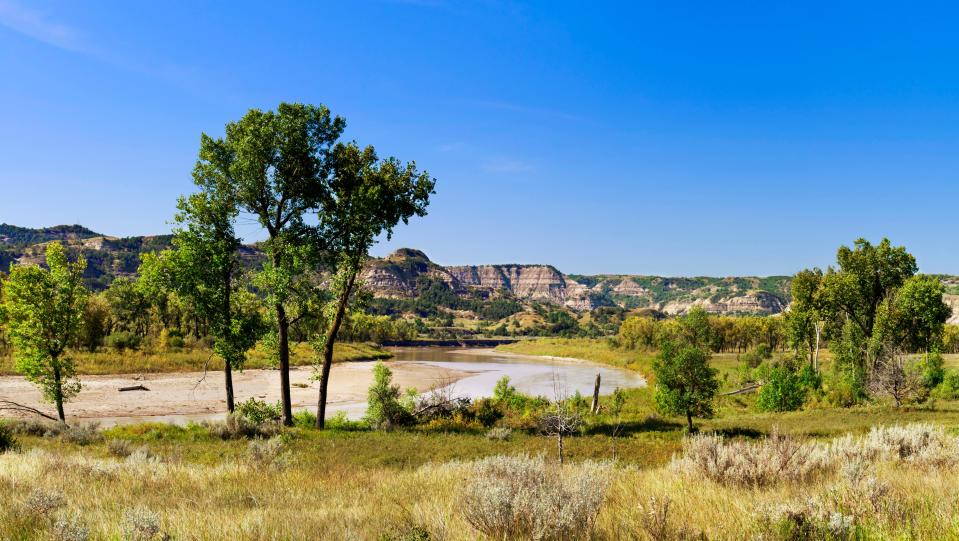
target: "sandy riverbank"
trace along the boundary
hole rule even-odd
[[[88,376],[82,377],[83,389],[66,406],[68,418],[76,420],[104,420],[108,424],[117,419],[140,418],[144,421],[165,420],[175,416],[188,416],[200,419],[221,414],[225,409],[222,373],[212,371],[205,374],[197,372],[163,374]],[[335,411],[339,407],[365,402],[368,389],[372,382],[372,362],[334,363],[330,381],[330,410]],[[394,374],[394,381],[404,389],[414,387],[421,391],[455,382],[470,374],[470,372],[409,362],[387,362]],[[237,402],[253,397],[271,402],[279,401],[279,372],[275,370],[247,370],[233,374]],[[55,408],[41,401],[41,395],[35,386],[20,376],[0,376],[0,398],[9,400],[55,414]],[[314,371],[309,367],[292,367],[291,372],[291,391],[294,408],[315,408],[318,394],[318,384],[310,379]],[[150,390],[119,392],[119,387],[142,385]]]

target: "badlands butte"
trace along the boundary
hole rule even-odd
[[[374,296],[381,299],[415,299],[429,288],[481,303],[486,300],[507,299],[529,306],[538,303],[564,308],[576,312],[585,312],[604,307],[618,307],[630,310],[646,310],[666,316],[683,314],[694,306],[701,306],[710,313],[732,315],[774,315],[789,308],[790,276],[696,277],[671,277],[640,275],[584,275],[566,274],[549,264],[496,264],[444,266],[431,261],[424,251],[403,248],[383,258],[371,258],[362,277]],[[158,251],[170,247],[171,235],[138,236],[121,238],[103,235],[79,225],[67,225],[36,229],[0,224],[0,269],[7,269],[10,264],[42,262],[45,243],[55,240],[61,241],[73,255],[82,254],[88,259],[87,284],[92,290],[103,290],[117,277],[135,277],[141,253]],[[959,276],[940,275],[946,287],[945,301],[953,308],[949,323],[959,323]],[[250,268],[259,267],[263,255],[255,244],[243,247],[243,259]]]

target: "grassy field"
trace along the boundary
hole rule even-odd
[[[78,373],[84,375],[184,372],[202,371],[208,365],[219,368],[221,362],[207,349],[158,352],[128,350],[120,352],[102,349],[94,353],[84,351],[71,353],[76,362]],[[335,345],[334,362],[390,358],[391,354],[376,345],[361,343],[339,343]],[[291,365],[308,365],[314,362],[313,350],[308,343],[296,343],[291,346]],[[249,352],[245,367],[250,369],[270,367],[270,360],[266,353],[257,348]],[[0,375],[16,375],[13,357],[0,357]]]
[[[76,534],[86,528],[90,539],[289,539],[467,540],[503,538],[484,535],[470,520],[469,494],[485,481],[476,477],[474,461],[496,456],[545,458],[550,476],[573,477],[602,461],[605,475],[587,481],[609,483],[590,528],[592,539],[691,539],[700,534],[712,539],[959,539],[959,443],[950,435],[959,433],[959,402],[939,402],[917,407],[866,406],[851,408],[812,408],[784,414],[756,413],[748,394],[719,398],[716,418],[696,421],[703,434],[717,434],[750,447],[711,451],[734,475],[748,475],[737,461],[745,455],[750,468],[765,468],[770,482],[742,484],[694,469],[682,420],[657,416],[649,389],[629,389],[620,415],[610,414],[611,397],[602,397],[603,413],[588,417],[583,433],[566,439],[567,466],[556,465],[556,441],[533,431],[514,430],[506,440],[492,438],[479,426],[450,421],[394,431],[288,429],[272,440],[222,439],[205,426],[149,424],[115,427],[92,437],[18,435],[20,451],[0,453],[0,494],[7,495],[0,509],[0,539],[84,539]],[[868,440],[872,427],[904,425],[920,422],[944,428],[946,445],[908,458],[867,455],[842,435]],[[581,358],[647,371],[653,355],[612,349],[605,341],[541,340],[505,346],[505,351]],[[810,473],[791,477],[778,461],[784,456],[809,458]],[[799,452],[784,444],[763,444],[768,436],[790,433]],[[713,358],[723,373],[735,372],[735,355]],[[560,501],[571,500],[590,487],[578,485]],[[823,453],[832,453],[831,462],[820,464]],[[914,435],[912,446],[928,440]],[[552,521],[563,513],[549,512]]]
[[[934,465],[879,462],[869,470],[881,488],[851,486],[844,469],[836,467],[797,481],[786,480],[762,486],[743,486],[703,478],[679,470],[669,462],[684,451],[681,428],[634,410],[643,404],[634,398],[623,430],[615,437],[603,433],[615,428],[610,419],[598,420],[588,434],[567,439],[568,466],[555,465],[554,442],[540,435],[515,432],[506,442],[488,438],[480,431],[404,430],[390,432],[292,429],[270,442],[218,439],[202,426],[138,425],[108,429],[96,440],[82,445],[61,438],[21,436],[21,451],[0,454],[0,492],[6,496],[0,511],[0,539],[79,539],[62,535],[65,529],[90,529],[90,539],[130,539],[133,526],[158,534],[144,539],[242,539],[488,539],[466,521],[464,494],[473,484],[469,461],[490,456],[544,456],[556,475],[570,475],[591,459],[610,462],[609,487],[595,520],[593,539],[677,539],[700,532],[712,539],[764,538],[769,539],[939,539],[959,536],[959,475],[954,461]],[[902,411],[878,408],[845,411],[808,411],[775,418],[741,416],[715,419],[703,427],[751,437],[761,435],[775,425],[800,435],[823,436],[821,419],[829,419],[830,433],[863,432],[872,424],[940,420],[954,429],[959,425],[959,409]],[[827,509],[823,524],[837,511],[854,518],[858,537],[791,536],[778,521],[813,501]]]

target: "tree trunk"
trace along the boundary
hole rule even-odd
[[[224,271],[223,282],[224,292],[223,312],[221,315],[221,333],[232,333],[231,301],[232,281],[232,270],[228,268]],[[229,413],[233,413],[235,408],[234,399],[234,392],[232,376],[231,358],[224,358],[224,378],[227,406]],[[227,351],[233,351],[232,347],[227,347]]]
[[[558,434],[558,449],[559,461],[562,466],[564,463],[564,444],[563,431],[559,429]]]
[[[813,361],[813,365],[814,371],[818,374],[819,370],[818,366],[818,359],[819,355],[822,326],[820,322],[817,322],[815,325],[816,336],[815,345],[815,349]]]
[[[234,398],[234,393],[232,377],[232,369],[230,360],[226,359],[224,361],[224,373],[227,407],[229,413],[233,413],[235,409]]]
[[[65,424],[65,415],[63,403],[62,380],[60,370],[57,363],[58,362],[56,356],[52,360],[54,376],[54,397],[59,421]]]
[[[320,429],[325,428],[325,421],[326,405],[328,394],[328,387],[330,371],[332,366],[335,341],[345,313],[359,269],[350,269],[351,274],[346,285],[341,293],[334,318],[327,332],[323,353],[323,362],[319,387],[316,421],[316,427]]]
[[[687,411],[686,415],[687,419],[688,430],[690,433],[694,430],[691,412]]]
[[[595,380],[594,388],[593,397],[591,408],[591,413],[595,414],[599,412],[599,397],[601,381],[601,374],[597,373]]]
[[[283,421],[285,425],[292,426],[293,422],[292,417],[292,411],[289,368],[289,340],[288,336],[289,326],[289,321],[284,306],[280,303],[275,303],[275,309],[277,320],[279,367],[280,371],[281,387],[281,397],[283,413]]]

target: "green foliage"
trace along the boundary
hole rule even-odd
[[[667,342],[662,345],[661,351],[654,361],[652,367],[656,382],[655,399],[657,409],[662,413],[668,415],[686,415],[689,427],[692,428],[692,417],[711,417],[714,412],[713,400],[718,389],[717,371],[709,365],[709,356],[697,347],[684,345],[678,347],[671,342]]]
[[[928,351],[939,346],[942,340],[943,325],[951,315],[951,308],[943,302],[944,287],[939,278],[927,275],[915,275],[906,280],[896,293],[893,307],[895,328],[901,343],[910,351]]]
[[[47,247],[46,256],[47,269],[34,265],[13,267],[4,284],[4,312],[16,357],[16,367],[27,379],[40,387],[45,400],[57,405],[59,418],[64,421],[63,402],[78,393],[81,385],[75,377],[75,364],[66,354],[67,347],[72,344],[80,324],[88,293],[81,282],[86,263],[82,257],[70,264],[62,246],[55,241]]]
[[[6,424],[0,423],[0,454],[11,451],[16,451],[21,448],[12,428]]]
[[[260,425],[271,422],[278,422],[282,417],[282,411],[280,403],[271,404],[252,397],[246,401],[237,403],[235,413],[241,416],[254,425]]]
[[[761,377],[764,384],[760,387],[756,403],[757,409],[767,412],[781,412],[798,410],[804,405],[809,388],[809,379],[812,372],[808,365],[803,368],[810,373],[804,375],[801,371],[797,371],[790,363],[779,363],[765,369]]]
[[[933,389],[943,383],[945,376],[944,360],[941,354],[934,351],[922,356],[917,367],[919,371],[923,386],[927,389]]]
[[[949,370],[944,373],[943,381],[933,390],[932,395],[935,398],[946,400],[954,400],[959,399],[959,371],[953,370]]]
[[[368,391],[368,407],[365,419],[370,426],[375,429],[386,429],[398,426],[411,425],[415,420],[412,413],[411,403],[400,400],[401,394],[399,386],[392,383],[392,371],[383,363],[378,361],[373,368],[374,381]]]
[[[768,345],[769,344],[760,344],[740,355],[739,358],[744,364],[750,368],[756,368],[764,361],[772,358],[772,352]]]
[[[133,333],[128,331],[118,331],[108,335],[105,339],[106,345],[118,352],[122,352],[126,350],[136,350],[140,348],[142,341],[140,337]]]
[[[497,401],[494,399],[483,398],[474,402],[472,408],[475,419],[487,428],[494,426],[498,421],[504,417],[504,413],[501,408],[497,405]]]

